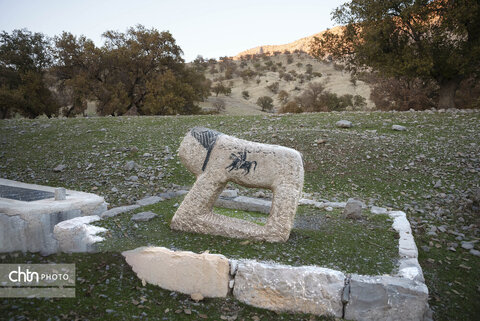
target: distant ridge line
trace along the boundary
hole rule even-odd
[[[327,30],[336,34],[338,34],[343,28],[343,26],[338,26],[333,28],[325,30],[321,32],[310,36],[304,37],[290,43],[278,45],[264,45],[255,47],[241,52],[232,58],[237,60],[244,56],[249,55],[264,54],[271,55],[275,52],[280,52],[282,53],[286,51],[294,52],[296,50],[305,52],[311,55],[311,44],[315,36],[316,37],[321,37]]]

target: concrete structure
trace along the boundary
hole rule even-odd
[[[92,194],[70,190],[66,190],[65,200],[55,200],[55,188],[51,187],[24,183],[4,179],[0,179],[0,185],[2,189],[0,196],[0,252],[26,251],[39,252],[44,255],[52,254],[58,250],[58,243],[53,234],[54,226],[60,222],[81,216],[98,215],[107,209],[107,205],[102,197]],[[56,193],[62,198],[61,194]]]

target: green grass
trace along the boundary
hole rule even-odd
[[[449,232],[462,233],[466,242],[480,239],[480,214],[474,202],[475,191],[480,188],[480,113],[442,113],[416,112],[394,113],[367,112],[361,113],[348,112],[278,116],[197,116],[175,117],[141,117],[16,120],[0,121],[0,177],[45,185],[60,186],[103,195],[111,205],[131,204],[137,199],[172,188],[172,184],[191,186],[195,179],[180,163],[175,152],[188,129],[195,126],[205,126],[243,139],[292,147],[303,153],[305,168],[305,190],[317,198],[344,201],[351,197],[357,197],[368,203],[391,208],[405,210],[411,223],[430,295],[430,302],[436,320],[475,320],[480,314],[480,278],[480,259],[460,247],[461,239]],[[127,172],[122,168],[128,160],[135,160],[142,168],[137,172]],[[334,123],[341,119],[351,120],[355,126],[350,129],[337,129]],[[432,226],[446,226],[446,231],[433,236],[427,234]],[[391,131],[392,123],[407,126],[407,132]],[[64,172],[55,173],[51,170],[61,162],[68,166]],[[139,180],[133,183],[124,178],[137,174]],[[169,147],[173,160],[166,157],[165,146]],[[313,145],[319,138],[327,140],[325,144]],[[134,145],[139,149],[135,154],[128,150]],[[457,243],[456,252],[451,252],[452,243]],[[442,185],[434,189],[434,183],[440,180]],[[151,153],[152,157],[143,157],[143,153]],[[474,248],[480,250],[478,241]],[[119,192],[112,192],[114,186]]]
[[[284,243],[254,242],[217,236],[174,231],[169,228],[169,224],[176,210],[175,204],[180,203],[180,199],[172,199],[94,223],[111,231],[106,240],[101,244],[100,251],[119,252],[147,245],[167,247],[171,249],[192,251],[196,253],[208,252],[222,254],[231,259],[253,259],[297,266],[306,265],[314,265],[342,270],[347,273],[354,273],[374,275],[392,273],[398,258],[398,242],[395,231],[391,229],[391,220],[386,216],[366,216],[365,220],[355,221],[343,219],[340,211],[326,212],[307,206],[299,207],[296,220],[304,223],[302,227],[293,229],[288,241]],[[261,218],[265,219],[265,214],[224,209],[217,209],[217,213],[258,222]],[[133,214],[147,210],[157,213],[158,217],[148,222],[135,223],[130,219]]]
[[[241,303],[231,298],[223,299],[216,299],[208,298],[196,303],[189,296],[165,290],[147,283],[144,287],[120,253],[109,253],[61,255],[42,257],[38,255],[13,253],[4,258],[0,262],[19,263],[76,263],[76,298],[32,299],[0,299],[1,320],[18,319],[37,320],[133,320],[137,319],[146,320],[219,320],[223,318],[237,316],[237,320],[251,320],[256,316],[264,320],[333,320],[333,318],[317,317],[302,314],[276,313],[252,307]]]

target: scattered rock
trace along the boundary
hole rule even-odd
[[[60,164],[56,166],[53,170],[53,172],[62,172],[66,169],[66,165],[62,164]]]
[[[363,203],[360,201],[353,199],[348,199],[347,203],[343,212],[344,217],[349,219],[353,219],[357,220],[362,218],[362,207]]]
[[[117,193],[118,191],[118,189],[116,187],[112,187],[111,192],[113,193]]]
[[[473,249],[471,249],[470,251],[470,255],[471,254],[478,257],[480,256],[480,251]]]
[[[467,250],[470,250],[474,248],[474,244],[470,242],[462,242],[461,245],[461,247]]]
[[[134,175],[133,175],[129,177],[128,176],[127,180],[135,182],[138,181],[138,176]]]
[[[134,146],[130,148],[130,152],[133,153],[137,153],[139,149],[137,148],[139,147]]]
[[[150,153],[145,153],[144,152],[143,157],[150,157],[153,155]]]
[[[202,294],[200,293],[196,292],[192,294],[191,295],[191,299],[197,302],[203,300],[204,298]]]
[[[113,208],[109,210],[104,212],[100,215],[102,218],[109,217],[113,217],[126,212],[131,211],[140,207],[140,205],[128,205],[130,206],[125,206]]]
[[[385,208],[374,206],[372,206],[370,212],[371,210],[371,213],[376,215],[381,214],[385,214],[387,213],[387,209]]]
[[[136,203],[139,205],[143,206],[152,205],[157,203],[163,201],[163,198],[162,198],[158,196],[150,196],[137,201]]]
[[[352,122],[345,120],[341,120],[336,122],[336,127],[343,128],[351,128],[353,126],[352,123]]]
[[[139,167],[139,166],[136,162],[132,160],[133,161],[129,161],[125,164],[124,169],[127,171],[137,170]]]
[[[136,214],[132,216],[131,220],[137,222],[144,222],[149,221],[158,216],[158,215],[152,212],[148,211],[146,212],[141,212]]]
[[[404,126],[398,125],[392,125],[392,130],[399,131],[405,131],[408,129]]]

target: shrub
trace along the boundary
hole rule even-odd
[[[215,109],[217,113],[218,113],[225,110],[225,108],[226,104],[224,100],[220,98],[216,98],[213,102],[213,106]]]
[[[358,95],[355,95],[353,98],[353,107],[356,108],[361,109],[365,108],[367,104],[366,100],[367,99],[362,96]]]
[[[247,90],[243,90],[245,91],[242,91],[242,97],[247,100],[248,100],[250,96],[249,97],[249,92]]]
[[[267,96],[263,96],[258,98],[256,104],[261,107],[261,110],[264,111],[271,111],[273,108],[273,100],[271,97]]]
[[[313,66],[311,64],[307,64],[306,67],[306,74],[312,74],[313,70]]]
[[[277,93],[279,88],[279,83],[277,82],[275,82],[271,84],[266,87],[267,88],[273,93],[275,94]]]
[[[285,90],[281,90],[278,94],[278,96],[277,98],[280,103],[281,105],[282,103],[282,105],[286,103],[289,97],[288,91],[287,93]]]
[[[292,56],[288,55],[287,58],[287,64],[289,64],[293,63],[294,60]]]
[[[301,107],[294,101],[289,101],[289,102],[282,106],[281,110],[280,108],[280,113],[302,113],[303,111]]]

